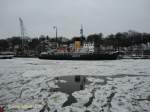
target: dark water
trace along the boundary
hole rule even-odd
[[[77,102],[76,98],[72,95],[73,92],[83,90],[85,89],[85,85],[87,85],[91,83],[91,82],[87,80],[88,77],[92,77],[96,78],[94,79],[99,78],[104,80],[104,82],[99,82],[100,85],[104,85],[108,82],[107,81],[105,77],[91,76],[83,76],[77,75],[75,76],[70,76],[56,77],[57,83],[55,84],[59,86],[60,87],[56,90],[59,91],[60,91],[69,95],[68,99],[63,105],[63,107],[69,106],[73,103],[76,103]],[[94,98],[94,91],[92,91],[92,97],[90,97],[88,102],[85,104],[83,105],[87,107],[92,103],[92,102]],[[65,83],[60,81],[61,80],[67,81]]]
[[[84,90],[85,86],[85,85],[90,83],[91,82],[87,81],[86,76],[81,76],[78,75],[74,76],[69,76],[59,77],[55,78],[59,81],[55,84],[59,86],[58,91],[60,91],[64,93],[67,93],[69,95],[68,99],[63,105],[63,107],[71,105],[72,103],[76,103],[77,101],[74,97],[73,95],[72,97],[72,93],[76,91]],[[67,82],[63,83],[58,80],[64,80]]]

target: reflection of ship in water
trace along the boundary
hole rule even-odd
[[[81,76],[77,75],[76,77],[75,75],[75,82],[81,83],[80,84],[80,90],[83,90],[85,86],[86,81],[86,77],[85,76]]]
[[[86,87],[84,86],[89,83],[86,79],[86,76],[83,76],[78,75],[74,76],[70,76],[58,77],[55,79],[59,81],[56,83],[59,87],[57,90],[58,91],[60,91],[69,95],[68,99],[63,105],[63,107],[71,105],[72,103],[76,103],[77,101],[72,94],[73,92],[82,90]],[[65,83],[60,81],[62,80],[66,81]]]

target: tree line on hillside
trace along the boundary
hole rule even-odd
[[[143,43],[145,44],[149,42],[150,42],[150,34],[146,33],[142,33],[134,31],[129,31],[127,32],[119,32],[115,34],[111,34],[104,37],[102,33],[96,34],[91,34],[86,37],[84,37],[86,42],[90,42],[95,44],[94,45],[98,47],[99,46],[101,45],[105,47],[109,46],[113,46],[114,48],[123,47],[127,47],[135,45],[139,45]],[[41,43],[46,41],[51,42],[56,42],[56,38],[52,38],[48,36],[41,35],[39,38],[31,38],[27,37],[22,40],[20,36],[14,36],[10,38],[4,39],[0,39],[0,51],[4,51],[8,50],[12,51],[17,48],[19,50],[21,48],[22,44],[22,42],[24,43],[24,47],[27,49],[32,50],[37,50],[41,47],[40,46]],[[64,44],[64,43],[69,45],[69,44],[73,43],[74,38],[70,39],[63,37],[59,37],[58,36],[57,41],[60,44]]]

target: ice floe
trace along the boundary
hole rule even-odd
[[[0,106],[4,105],[7,110],[11,110],[15,112],[71,112],[121,112],[150,112],[150,70],[149,68],[150,64],[150,60],[126,60],[104,61],[70,61],[40,60],[35,58],[27,59],[17,58],[10,60],[0,60]],[[76,101],[68,104],[67,106],[64,106],[64,103],[68,101],[70,97],[75,97]],[[65,76],[78,76],[72,79],[58,78]],[[10,108],[10,106],[16,105],[16,108]],[[66,90],[62,91],[64,85]],[[78,79],[79,76],[82,76],[82,78]],[[71,86],[74,89],[70,90]],[[17,108],[20,104],[21,106]]]

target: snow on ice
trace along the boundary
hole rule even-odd
[[[132,112],[149,112],[150,110],[150,60],[124,60],[102,61],[65,61],[45,60],[41,60],[34,58],[27,59],[17,58],[12,59],[0,60],[0,106],[4,106],[6,111],[19,112],[82,112]],[[78,86],[78,90],[72,92],[71,94],[66,92],[62,92],[60,87],[57,83],[62,84],[70,85],[70,87],[72,83],[62,78],[59,81],[59,77],[64,77],[65,76],[69,76],[74,77],[78,75],[79,80],[75,78],[72,88],[76,88],[75,87],[76,82]],[[77,101],[70,103],[66,106],[63,104],[68,101],[70,97],[71,98],[75,98]],[[81,80],[79,77],[85,77]]]

